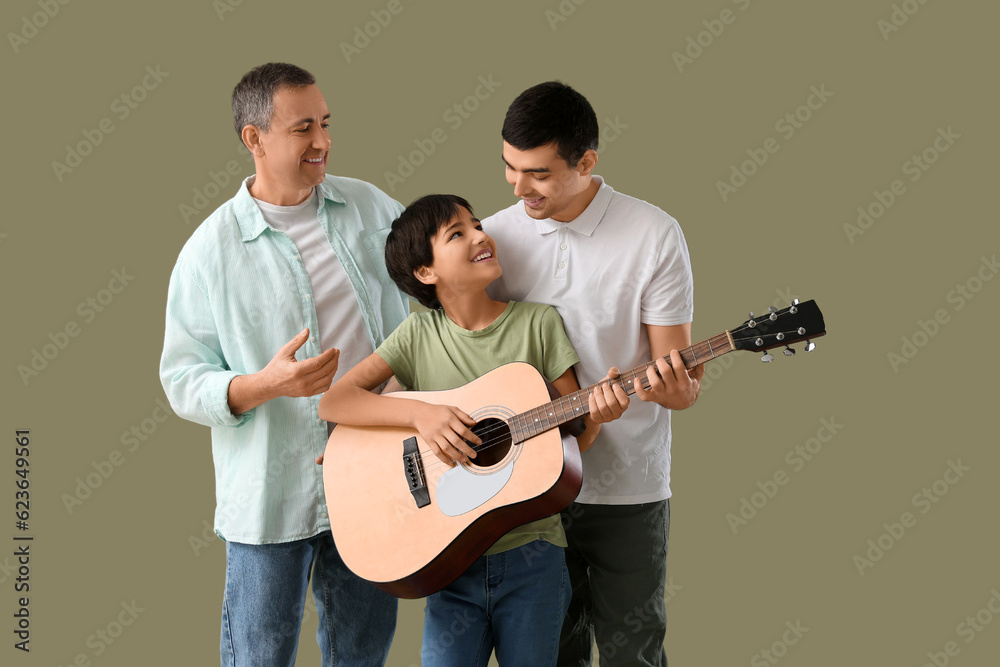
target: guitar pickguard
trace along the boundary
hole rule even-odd
[[[448,516],[460,516],[482,505],[498,494],[511,478],[514,468],[512,460],[504,466],[487,474],[476,474],[461,466],[456,466],[441,475],[436,486],[437,503],[442,513]]]

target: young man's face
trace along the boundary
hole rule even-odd
[[[496,246],[494,240],[482,230],[481,222],[463,207],[459,207],[459,212],[440,228],[431,241],[434,263],[429,267],[422,267],[415,272],[418,280],[437,285],[439,300],[443,290],[449,290],[454,294],[482,289],[501,276],[502,270],[496,256]]]
[[[282,87],[273,95],[274,111],[267,131],[259,134],[261,155],[256,156],[258,176],[267,192],[274,198],[275,193],[284,201],[270,203],[284,205],[303,200],[315,186],[323,182],[331,143],[328,131],[330,115],[323,96],[315,85],[298,87]]]
[[[592,184],[591,172],[596,164],[596,152],[588,151],[575,166],[569,166],[565,160],[557,155],[556,143],[522,151],[504,141],[502,158],[505,164],[506,179],[514,188],[514,194],[523,200],[525,212],[534,219],[550,218],[562,222],[572,221],[584,211],[593,197],[588,191]]]

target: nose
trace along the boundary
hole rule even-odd
[[[326,128],[323,128],[320,124],[316,124],[316,129],[313,134],[313,139],[312,143],[313,147],[324,151],[328,151],[332,144],[332,141]]]
[[[515,196],[520,197],[530,193],[531,191],[527,174],[512,172],[508,179],[508,180],[514,187],[514,192]]]

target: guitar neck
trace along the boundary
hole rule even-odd
[[[514,443],[521,442],[589,413],[589,400],[591,393],[599,387],[598,383],[569,394],[546,404],[514,416],[507,420]],[[729,331],[725,331],[693,345],[679,352],[686,368],[689,369],[735,350],[735,345]],[[656,359],[623,373],[611,382],[622,387],[629,396],[636,392],[635,383],[641,383],[644,389],[649,389],[650,384],[647,377],[647,370],[651,367],[655,368]],[[662,357],[670,365],[670,357]]]

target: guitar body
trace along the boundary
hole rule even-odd
[[[579,492],[582,479],[580,456],[574,441],[563,442],[559,429],[548,430],[522,442],[511,442],[504,420],[550,401],[548,385],[533,366],[518,362],[505,365],[459,388],[447,391],[394,393],[393,397],[414,398],[431,403],[457,406],[479,422],[473,430],[486,444],[489,438],[500,443],[480,452],[472,464],[450,467],[439,461],[416,431],[407,428],[336,425],[324,455],[324,484],[334,540],[345,563],[356,574],[397,597],[412,598],[427,596],[452,582],[496,541],[514,527],[557,513],[569,505]],[[403,456],[406,442],[414,453],[408,468]],[[414,477],[423,488],[414,494],[410,480]]]

